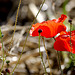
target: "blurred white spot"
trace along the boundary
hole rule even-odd
[[[34,30],[34,27],[32,27],[32,30]]]
[[[34,31],[30,30],[30,36],[32,36],[32,32]]]
[[[17,61],[18,59],[16,56],[14,57],[12,57],[12,61]]]
[[[41,10],[44,11],[46,11],[48,9],[48,5],[44,3]],[[41,7],[41,6],[40,5],[40,7]]]
[[[67,25],[66,27],[66,31],[70,30],[70,29]]]
[[[59,36],[60,34],[59,32],[55,37],[55,38]]]
[[[40,47],[40,51],[43,52],[45,51],[45,48],[44,47]],[[39,48],[37,49],[38,51],[39,53]]]
[[[51,68],[46,68],[46,69],[49,74],[51,70],[49,69]]]
[[[66,6],[66,10],[67,12],[71,11],[71,9],[75,7],[75,1],[73,0],[69,2]]]
[[[68,12],[71,10],[71,9],[69,5],[65,5],[67,6],[65,7]],[[68,10],[68,8],[69,8],[69,9]]]
[[[61,69],[64,69],[66,67],[63,65],[61,65]]]
[[[31,3],[29,5],[30,12],[31,11],[34,16],[35,18],[39,10],[36,6],[35,4]],[[42,12],[39,12],[39,13],[36,19],[39,23],[45,21],[45,18]]]
[[[71,75],[71,71],[68,71],[67,75]]]
[[[70,61],[69,60],[67,57],[65,60],[66,63]]]

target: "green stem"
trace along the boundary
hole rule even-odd
[[[42,62],[44,67],[45,73],[47,75],[46,68],[43,60],[42,55],[40,51],[40,32],[39,35],[39,51]]]
[[[12,38],[11,39],[10,45],[8,49],[9,50],[13,42],[13,38],[15,33],[17,23],[19,11],[21,3],[21,0],[19,2],[19,3],[16,16],[15,25],[15,26]]]
[[[73,58],[72,49],[71,39],[71,35],[72,23],[70,23],[70,42],[71,54],[72,58],[71,59]]]
[[[60,56],[59,58],[60,54],[59,56],[60,51],[57,51],[58,60],[59,66],[60,71],[61,69],[61,75],[63,75],[63,72],[61,68]]]
[[[70,52],[71,56],[71,59],[73,63],[73,66],[75,66],[75,62],[74,57],[75,57],[73,53],[72,52],[72,48],[71,37],[71,32],[72,26],[72,22],[70,22],[70,42],[71,54]]]
[[[6,74],[9,75],[9,73]]]
[[[1,75],[2,69],[3,69],[4,61],[5,61],[4,58],[4,51],[3,42],[2,38],[1,27],[0,28],[0,34],[2,46],[3,54],[3,63],[1,68],[0,75]]]

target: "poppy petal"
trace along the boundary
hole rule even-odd
[[[41,36],[43,36],[47,38],[50,37],[50,29],[46,26],[41,26],[37,27],[37,29],[32,31],[30,31],[30,32],[32,36],[39,36],[38,30],[41,29],[43,31],[39,34],[41,34]]]
[[[57,33],[60,33],[62,31],[66,31],[66,26],[64,24],[60,23],[59,22],[57,29]],[[60,25],[59,26],[59,24],[60,24]]]
[[[69,51],[70,52],[69,46],[68,45],[66,41],[62,39],[61,41],[60,39],[58,40],[54,43],[54,49],[58,51]]]
[[[75,30],[70,33],[74,34],[74,36],[73,34],[71,37],[72,49],[71,51],[70,40],[70,36],[69,32],[66,32],[66,34],[58,35],[60,36],[56,37],[56,40],[54,44],[54,49],[58,51],[66,51],[71,52],[75,54],[75,36],[74,32],[75,32]]]
[[[30,36],[39,36],[38,29],[41,29],[43,31],[39,34],[41,34],[41,36],[43,36],[47,38],[50,38],[55,36],[62,31],[66,31],[66,26],[61,22],[63,21],[59,22],[56,22],[57,19],[54,20],[56,21],[52,20],[44,21],[40,23],[33,24],[30,31]],[[61,16],[62,20],[65,20],[62,14]]]
[[[59,17],[57,22],[64,22],[64,20],[68,17],[66,15],[62,14],[60,18]]]
[[[66,15],[62,14],[60,18],[51,20],[57,23],[63,22],[61,23],[63,23],[67,17]]]

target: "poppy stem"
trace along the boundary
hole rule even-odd
[[[72,22],[70,22],[70,43],[71,51],[71,55],[73,58],[72,53],[72,49],[71,38],[71,32],[72,26]]]
[[[19,2],[19,3],[16,16],[15,25],[15,26],[12,38],[11,39],[10,45],[8,49],[9,51],[11,47],[11,46],[13,43],[13,38],[15,33],[16,27],[18,16],[21,3],[21,0]],[[22,55],[23,54],[21,54],[16,65],[10,75],[12,75],[17,66]]]
[[[52,75],[51,70],[51,66],[49,61],[49,57],[47,53],[47,51],[45,45],[45,41],[43,36],[42,38],[45,50],[47,57],[50,70],[50,75]]]
[[[4,51],[3,42],[2,38],[1,27],[0,28],[0,34],[2,46],[3,54],[3,61],[2,66],[0,71],[0,75],[1,75],[1,74],[3,67],[5,59],[4,56]]]
[[[9,51],[11,47],[11,46],[13,43],[13,39],[15,32],[17,23],[19,11],[21,3],[21,0],[19,2],[19,3],[16,16],[15,25],[14,31],[11,39],[10,45],[8,49]]]
[[[72,20],[69,20],[70,26],[70,42],[71,54],[70,52],[71,56],[71,59],[73,63],[74,67],[75,65],[75,63],[74,58],[72,52],[72,47],[71,38],[71,34],[72,24]]]
[[[61,71],[61,75],[63,75],[63,72],[61,68],[60,56],[59,58],[60,54],[59,56],[60,51],[57,51],[58,59],[59,64],[59,68]]]
[[[60,57],[59,52],[61,51],[57,51],[58,60],[59,66],[60,71],[61,69],[61,75],[63,75],[63,70],[62,72],[61,65],[60,59],[59,55]],[[57,40],[53,37],[55,41]]]
[[[47,75],[46,67],[45,66],[42,56],[40,49],[40,32],[39,35],[39,51],[42,62],[44,67],[45,73]]]

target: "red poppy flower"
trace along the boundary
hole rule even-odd
[[[58,51],[66,51],[71,52],[70,41],[70,32],[61,32],[61,36],[60,34],[57,38],[56,36],[56,40],[54,44],[54,49]],[[71,39],[72,49],[72,53],[74,53],[75,55],[75,30],[73,31],[71,31]]]
[[[65,31],[66,29],[66,27],[63,23],[63,21],[68,17],[66,15],[62,14],[60,18],[51,20],[45,21],[41,23],[37,23],[32,25],[32,27],[30,31],[30,36],[39,36],[39,34],[38,30],[41,29],[42,31],[40,34],[40,35],[45,37],[48,38],[54,37],[56,35],[62,31]]]

